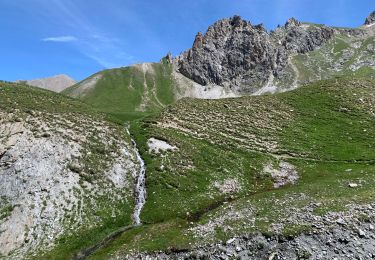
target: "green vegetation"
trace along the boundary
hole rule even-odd
[[[144,226],[122,234],[119,238],[94,254],[93,259],[116,252],[121,254],[139,250],[179,250],[188,249],[193,245],[226,239],[230,236],[247,232],[274,233],[273,224],[282,223],[283,227],[279,232],[285,236],[292,236],[311,229],[310,223],[287,223],[288,216],[294,213],[303,212],[308,207],[314,207],[313,214],[319,216],[331,211],[348,210],[348,205],[367,203],[375,198],[374,186],[375,162],[375,82],[370,80],[337,78],[330,80],[317,82],[283,94],[218,100],[198,100],[184,99],[169,107],[159,114],[133,123],[131,131],[136,139],[147,165],[147,185],[148,199],[141,216]],[[299,176],[298,182],[275,189],[271,176],[263,171],[267,164],[277,168],[281,160],[295,166]],[[150,137],[158,138],[178,147],[177,151],[167,151],[159,155],[148,152],[147,141]],[[202,226],[215,222],[220,223],[202,240],[197,231]],[[219,186],[229,180],[235,180],[234,188],[228,191],[221,190]],[[358,188],[349,188],[348,183],[358,183]]]
[[[0,110],[8,112],[14,112],[15,110],[32,113],[30,110],[54,113],[81,113],[88,114],[93,116],[97,114],[94,109],[78,100],[60,95],[53,92],[20,84],[0,82]]]
[[[337,79],[335,80],[314,83],[307,87],[301,88],[289,93],[280,95],[284,102],[290,106],[294,112],[293,121],[287,125],[285,125],[283,130],[280,134],[283,147],[282,152],[301,155],[321,160],[346,161],[360,161],[373,160],[375,157],[375,133],[372,131],[374,120],[371,114],[375,98],[371,81],[361,80],[354,80],[350,81]]]
[[[142,117],[156,111],[158,111],[175,101],[174,92],[174,83],[172,79],[172,65],[164,61],[160,63],[153,63],[137,65],[130,67],[116,69],[106,70],[92,76],[91,79],[98,77],[98,79],[93,86],[82,92],[80,91],[85,85],[90,78],[64,91],[64,94],[74,97],[76,97],[93,106],[99,110],[108,113],[114,117],[127,120],[131,120]]]
[[[123,233],[120,237],[113,241],[109,246],[105,247],[89,258],[92,259],[104,259],[113,253],[116,249],[121,247],[126,248],[126,251],[146,251],[150,252],[160,250],[164,250],[175,251],[189,248],[189,243],[191,243],[191,239],[182,232],[190,225],[185,220],[179,219],[157,224],[148,225],[146,224],[132,229]]]
[[[132,205],[129,205],[129,202],[113,204],[108,208],[108,202],[113,203],[109,197],[103,197],[97,200],[100,209],[96,210],[87,211],[87,215],[91,217],[94,220],[100,218],[101,220],[100,225],[92,227],[88,226],[84,226],[67,235],[60,237],[56,242],[56,246],[50,252],[42,252],[35,257],[30,258],[40,259],[41,255],[45,259],[70,259],[82,250],[98,243],[108,236],[110,234],[125,226],[129,226],[132,222],[130,215],[133,209]],[[113,214],[113,208],[120,209],[119,213],[114,219]],[[88,208],[95,205],[90,205],[90,201],[86,201]],[[66,224],[69,225],[69,216],[67,218]],[[70,217],[74,219],[74,215]]]
[[[354,72],[346,70],[342,78],[335,78],[310,84],[293,91],[281,94],[218,100],[202,100],[184,99],[170,106],[174,101],[169,64],[152,64],[153,74],[148,70],[144,73],[137,67],[105,71],[102,79],[97,82],[95,89],[80,98],[86,102],[92,104],[99,110],[107,113],[107,118],[114,122],[132,121],[131,130],[147,166],[147,202],[141,214],[143,225],[124,232],[113,241],[96,252],[91,259],[101,259],[112,254],[138,251],[171,250],[183,250],[202,243],[202,237],[196,234],[200,227],[216,221],[218,225],[206,235],[204,243],[225,239],[246,232],[275,233],[274,225],[280,223],[284,226],[277,232],[287,237],[311,230],[311,223],[295,223],[286,221],[291,214],[302,212],[308,207],[313,207],[313,214],[320,216],[332,211],[346,211],[349,205],[367,203],[375,199],[375,82],[361,78],[373,75],[373,69],[364,67]],[[76,232],[74,235],[63,238],[52,252],[48,253],[47,258],[66,257],[100,241],[107,235],[130,222],[129,214],[113,220],[105,209],[97,212],[103,219],[102,226]],[[55,95],[52,101],[27,103],[35,89],[23,87],[3,86],[0,90],[0,107],[6,109],[15,100],[6,95],[13,91],[26,91],[17,105],[26,110],[32,105],[39,109],[73,111],[97,115],[94,109],[80,102],[45,91],[37,91],[43,100]],[[297,184],[288,184],[280,188],[274,188],[274,179],[264,169],[269,165],[279,170],[279,162],[287,162],[296,168],[299,178]],[[322,76],[306,66],[307,56],[299,55],[294,58],[301,82],[316,79]],[[154,154],[148,150],[147,141],[151,136],[178,147],[178,150]],[[324,52],[309,53],[310,62],[315,62],[322,71],[328,69]],[[107,151],[94,139],[94,153],[87,159],[92,168],[101,168],[95,166],[96,158]],[[333,49],[334,55],[341,55],[349,45],[345,40],[338,39],[326,49]],[[359,187],[349,188],[348,183],[356,183]],[[63,108],[55,108],[57,102]],[[123,211],[130,212],[130,207]]]
[[[8,217],[8,215],[9,217],[14,208],[14,206],[7,204],[9,205],[3,206],[5,207],[0,208],[0,221]]]

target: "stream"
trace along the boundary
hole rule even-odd
[[[144,205],[146,201],[146,186],[145,188],[146,180],[146,168],[145,163],[142,158],[137,147],[135,140],[132,137],[131,142],[133,147],[136,153],[136,158],[139,163],[140,167],[138,174],[136,177],[136,181],[134,189],[135,201],[135,206],[134,211],[132,216],[134,221],[133,225],[125,226],[117,230],[110,234],[101,241],[94,245],[87,248],[83,249],[76,254],[71,258],[74,260],[83,260],[92,254],[100,248],[106,245],[119,236],[124,232],[130,230],[135,227],[141,225],[140,214]],[[126,125],[125,128],[130,137],[129,126]]]
[[[135,196],[135,206],[133,215],[134,225],[137,226],[141,225],[140,214],[144,205],[146,201],[146,186],[145,188],[146,170],[145,163],[142,158],[137,147],[137,145],[134,139],[131,139],[132,144],[134,149],[135,149],[137,159],[139,163],[140,167],[139,172],[136,178],[136,182],[134,190]],[[126,130],[130,137],[131,136],[128,127],[126,127]]]

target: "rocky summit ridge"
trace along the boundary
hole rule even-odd
[[[365,21],[365,25],[370,25],[374,23],[375,23],[375,11],[373,11],[366,19]]]
[[[311,52],[320,47],[329,41],[334,37],[335,33],[334,29],[323,25],[316,26],[302,23],[294,18],[289,19],[284,26],[280,26],[274,31],[268,32],[262,24],[254,25],[238,16],[235,16],[231,18],[221,20],[210,26],[204,35],[199,32],[196,37],[192,48],[184,52],[176,58],[178,69],[180,73],[202,85],[212,84],[229,87],[241,93],[252,93],[256,89],[267,84],[271,78],[281,78],[285,77],[285,69],[288,65],[290,56],[294,54]]]

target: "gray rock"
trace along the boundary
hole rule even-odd
[[[359,230],[357,231],[360,238],[361,236],[361,238],[365,237],[366,233],[361,229],[357,229]]]
[[[336,223],[340,225],[344,225],[342,226],[346,225],[346,223],[342,218],[340,218],[336,220]]]
[[[314,50],[329,41],[334,36],[334,30],[325,26],[306,26],[293,18],[289,19],[285,26],[279,28],[274,32],[269,32],[261,25],[254,25],[238,16],[231,17],[233,18],[220,20],[210,27],[204,35],[199,32],[196,37],[192,47],[177,58],[178,68],[179,72],[198,83],[202,85],[212,84],[231,88],[240,93],[244,94],[251,93],[263,86],[273,77],[282,77],[285,71],[290,55],[298,53],[305,53]]]
[[[374,11],[366,18],[365,23],[365,25],[369,25],[375,23],[375,11]]]

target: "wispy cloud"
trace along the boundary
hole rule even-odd
[[[28,3],[30,0],[19,0],[15,1],[8,1],[8,4],[13,6],[44,21],[49,21],[49,26],[46,26],[49,30],[46,38],[39,38],[42,43],[50,42],[63,43],[69,43],[69,47],[74,49],[101,66],[105,68],[111,68],[125,66],[139,61],[137,57],[133,56],[138,52],[132,49],[133,43],[131,37],[127,37],[126,32],[126,28],[135,28],[148,40],[152,42],[152,46],[160,46],[161,44],[157,35],[150,31],[148,23],[144,23],[137,13],[132,10],[131,4],[127,4],[128,8],[122,8],[127,1],[109,1],[104,4],[100,5],[102,15],[111,17],[113,23],[121,23],[121,30],[115,27],[119,24],[114,24],[115,29],[108,26],[109,22],[103,19],[103,23],[94,16],[88,7],[87,1],[82,0],[33,0],[32,9]],[[43,31],[43,37],[47,31]]]
[[[49,42],[71,42],[79,40],[76,37],[72,36],[59,36],[57,37],[49,37],[42,39],[42,41]]]
[[[133,62],[135,58],[131,55],[127,54],[124,50],[123,44],[120,40],[101,30],[92,23],[89,18],[76,2],[72,0],[51,0],[49,6],[43,5],[46,8],[50,8],[46,15],[51,16],[52,14],[56,22],[57,20],[60,27],[66,30],[71,31],[80,36],[79,39],[72,36],[52,37],[43,39],[43,41],[66,42],[72,42],[79,52],[106,68],[120,67]]]

